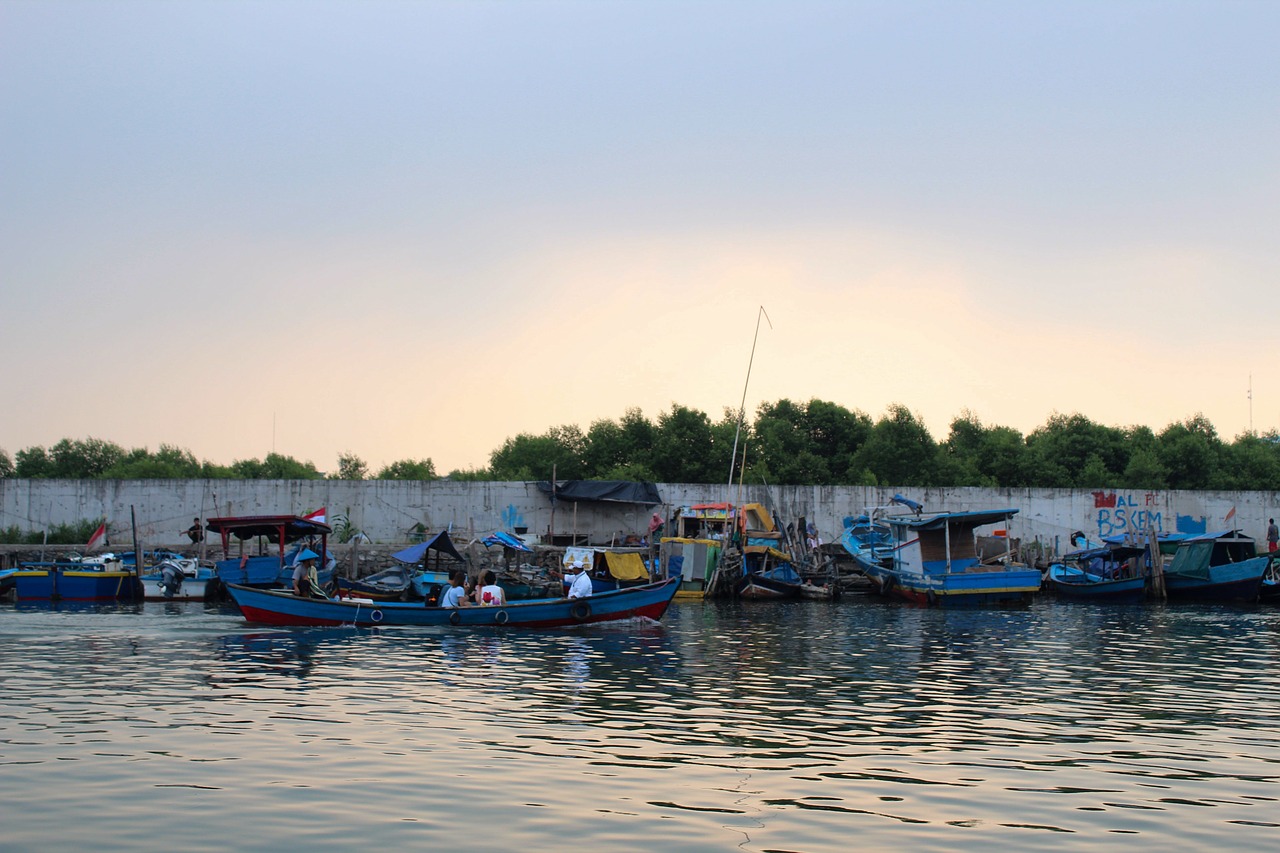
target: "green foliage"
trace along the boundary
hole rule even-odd
[[[333,531],[333,535],[339,543],[348,543],[363,532],[350,521],[350,508],[348,507],[344,513],[334,515],[332,527]]]
[[[200,477],[202,473],[201,465],[190,451],[162,443],[159,450],[154,455],[145,449],[136,449],[128,452],[103,475],[109,479],[187,479]]]
[[[39,446],[24,449],[16,454],[15,475],[21,478],[93,479],[105,477],[107,472],[124,458],[125,452],[119,445],[98,439],[89,438],[82,440],[63,439],[47,451]]]
[[[0,529],[0,544],[23,545],[38,545],[46,543],[52,545],[84,545],[103,522],[102,518],[85,520],[68,524],[58,524],[49,528],[47,541],[43,530],[22,530],[16,525]]]
[[[658,419],[658,431],[653,450],[652,467],[658,481],[669,482],[709,483],[725,481],[728,477],[729,457],[732,445],[732,433],[729,437],[729,446],[723,448],[723,466],[716,466],[715,445],[710,418],[700,411],[673,404],[671,410],[660,415]],[[671,476],[684,476],[684,480],[671,480]]]
[[[241,479],[260,479],[283,480],[323,479],[322,475],[311,462],[300,462],[292,457],[270,452],[263,460],[237,460],[230,466],[234,476]]]
[[[896,403],[875,423],[867,414],[814,398],[803,404],[784,399],[758,406],[754,421],[740,420],[740,411],[727,407],[715,423],[702,411],[675,404],[651,422],[633,407],[617,420],[596,420],[585,434],[575,425],[554,426],[541,435],[517,434],[490,455],[490,466],[449,472],[454,481],[523,481],[557,479],[647,480],[655,482],[725,484],[738,438],[733,477],[749,484],[792,485],[936,486],[1167,489],[1280,490],[1280,433],[1244,434],[1228,444],[1200,413],[1157,432],[1146,426],[1121,428],[1099,425],[1081,414],[1056,414],[1026,437],[1011,427],[985,425],[969,410],[952,420],[946,441],[937,444],[917,415]],[[164,444],[154,453],[92,438],[18,450],[12,460],[0,450],[0,477],[34,478],[185,479],[196,478],[317,479],[323,476],[311,463],[272,453],[262,460],[239,460],[228,466],[197,460],[190,451]],[[439,479],[431,459],[393,461],[376,474],[378,479],[425,481]],[[369,466],[356,454],[342,453],[334,479],[367,479]]]
[[[523,481],[548,480],[554,475],[556,479],[586,479],[585,459],[586,438],[577,426],[551,427],[542,437],[523,433],[504,442],[503,446],[491,454],[489,467],[497,480]]]
[[[330,475],[329,479],[346,480],[364,480],[368,474],[368,464],[357,455],[350,453],[341,453],[338,458],[338,471]]]
[[[428,459],[418,460],[405,459],[397,461],[384,466],[374,478],[380,480],[435,480],[437,477],[432,460]]]
[[[867,441],[855,454],[853,464],[855,469],[869,471],[881,485],[930,486],[938,484],[940,451],[924,424],[902,404],[892,404],[886,415],[875,424]]]
[[[496,480],[491,471],[487,468],[473,468],[469,469],[456,469],[452,471],[447,475],[446,479],[458,482],[491,482]]]

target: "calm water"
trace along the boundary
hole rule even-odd
[[[0,849],[257,849],[362,850],[382,846],[491,850],[624,849],[787,851],[834,850],[1279,849],[1280,840],[1280,610],[1251,608],[1097,607],[1042,603],[1027,609],[952,613],[849,600],[838,604],[675,605],[663,624],[557,632],[460,632],[450,629],[254,630],[231,611],[164,603],[89,613],[0,607]]]

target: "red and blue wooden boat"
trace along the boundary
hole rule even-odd
[[[332,578],[332,557],[327,551],[327,537],[333,531],[327,524],[297,515],[268,515],[209,518],[206,529],[221,536],[223,552],[228,557],[215,563],[215,571],[219,580],[225,585],[238,584],[268,588],[291,587],[293,568],[286,553],[286,546],[307,539],[308,546],[320,554],[322,569],[317,573],[322,586]],[[250,554],[245,543],[254,539],[264,540],[275,546],[276,554]],[[231,554],[231,538],[240,541],[238,553],[234,558]]]
[[[374,627],[383,626],[436,626],[553,628],[644,617],[656,621],[662,619],[679,585],[679,578],[654,583],[611,591],[578,599],[540,599],[512,602],[503,607],[430,608],[418,602],[379,602],[350,599],[324,599],[303,597],[281,590],[264,589],[229,583],[226,588],[248,622],[281,625]]]

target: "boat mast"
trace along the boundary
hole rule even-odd
[[[741,430],[745,419],[745,403],[758,335],[760,324],[760,319],[762,315],[772,329],[772,325],[762,304],[758,311],[757,321],[746,377],[742,399],[739,410],[739,416],[729,468],[727,488],[730,497],[732,493],[734,464],[737,460],[737,452]]]

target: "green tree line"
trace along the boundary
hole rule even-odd
[[[970,411],[953,418],[945,440],[935,440],[920,418],[903,405],[894,404],[878,419],[817,398],[801,404],[784,399],[761,404],[750,421],[729,408],[714,422],[705,412],[675,404],[652,420],[633,407],[620,418],[595,420],[585,432],[577,425],[554,426],[541,435],[521,433],[492,451],[486,468],[454,471],[445,476],[455,480],[519,481],[557,479],[641,480],[676,483],[724,483],[731,477],[752,484],[791,485],[948,486],[1226,490],[1280,490],[1280,435],[1249,432],[1226,442],[1200,413],[1157,431],[1145,426],[1117,427],[1098,424],[1082,414],[1056,414],[1026,435],[1011,427],[983,425]],[[154,452],[91,438],[20,450],[11,457],[0,449],[0,476],[24,478],[113,479],[183,478],[432,480],[439,477],[430,458],[399,460],[373,472],[357,454],[339,453],[336,470],[326,475],[309,462],[274,453],[225,465],[197,460],[191,451],[163,444]]]

